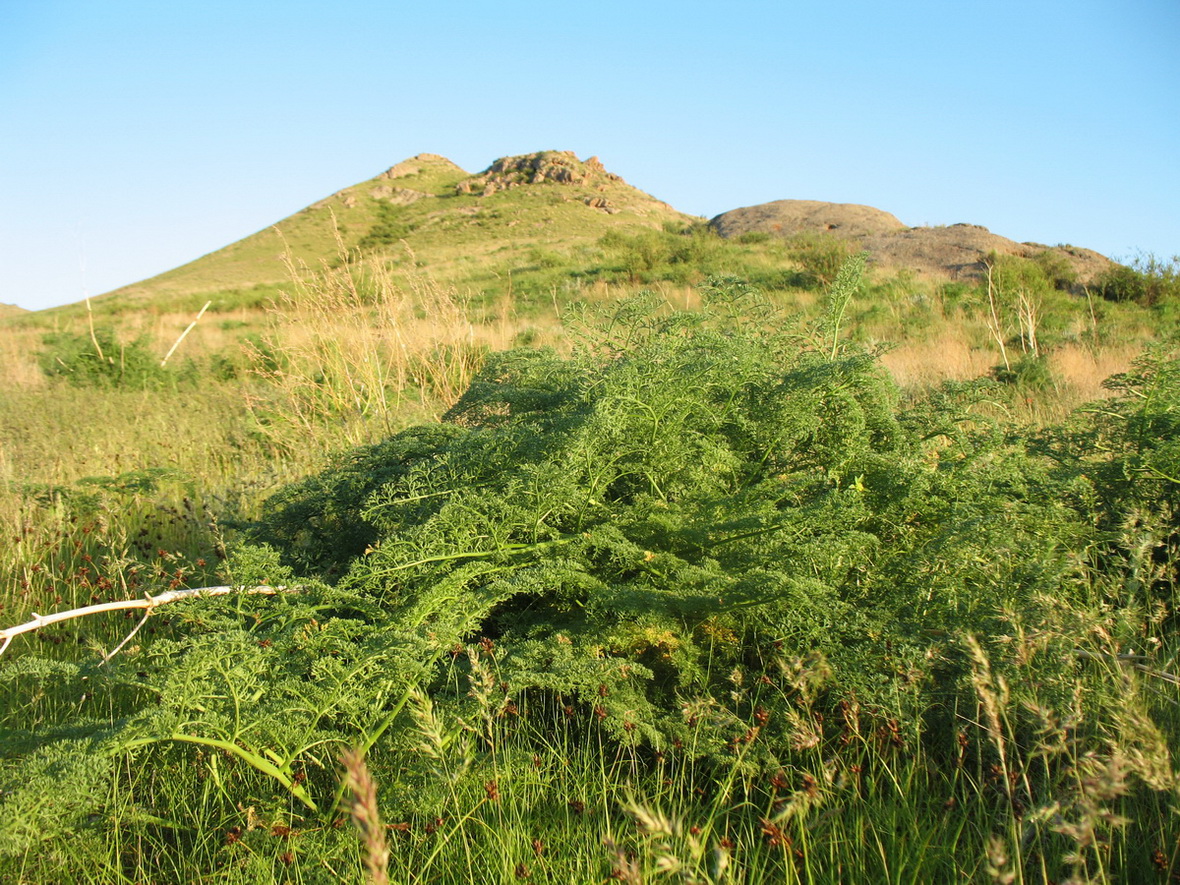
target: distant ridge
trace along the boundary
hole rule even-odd
[[[1071,246],[1049,246],[1033,243],[1019,243],[992,233],[985,227],[969,224],[929,227],[908,227],[891,214],[868,206],[805,200],[780,200],[754,206],[736,209],[714,217],[708,224],[722,236],[729,238],[751,233],[761,233],[790,239],[802,235],[840,237],[868,251],[872,262],[881,267],[906,268],[919,273],[948,276],[953,279],[978,279],[985,273],[981,260],[991,252],[1029,258],[1048,252],[1055,253],[1068,264],[1081,284],[1089,283],[1112,266],[1113,262],[1095,251]]]
[[[562,267],[610,232],[624,233],[669,226],[676,229],[703,222],[628,184],[594,156],[582,161],[574,152],[550,150],[499,158],[474,175],[440,154],[422,153],[397,163],[372,178],[340,190],[254,234],[164,273],[91,299],[95,307],[107,310],[196,310],[208,300],[215,309],[262,305],[291,286],[290,265],[316,267],[338,263],[342,251],[356,251],[406,269],[426,269],[439,282],[466,286],[470,292],[510,292],[518,268]],[[869,252],[874,265],[955,279],[977,279],[983,271],[980,259],[992,251],[1025,257],[1048,256],[1057,264],[1066,263],[1080,284],[1092,281],[1113,263],[1090,249],[1014,242],[975,225],[959,224],[943,227],[909,227],[890,213],[869,206],[806,200],[780,200],[721,213],[708,223],[720,236],[730,238],[752,233],[788,238],[800,236],[837,237]]]

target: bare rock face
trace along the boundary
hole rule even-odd
[[[1051,247],[1034,243],[1019,243],[993,233],[983,226],[961,223],[948,226],[911,228],[889,234],[869,236],[862,239],[861,244],[879,265],[891,267],[907,267],[918,271],[944,274],[954,279],[979,279],[986,273],[982,260],[991,252],[1030,259],[1047,251],[1058,252],[1069,264],[1082,284],[1089,282],[1111,266],[1112,262],[1096,252],[1069,246]]]
[[[603,197],[586,197],[583,202],[589,207],[602,210],[610,214],[614,214],[619,211],[610,201]]]
[[[991,251],[1030,259],[1047,251],[1059,253],[1076,274],[1079,283],[1087,284],[1111,266],[1113,262],[1096,252],[1071,246],[1050,247],[1033,243],[1018,243],[990,232],[984,227],[968,224],[932,227],[908,227],[891,214],[868,206],[801,200],[782,200],[726,212],[712,219],[708,224],[723,237],[736,237],[746,233],[765,233],[789,239],[801,235],[822,235],[842,238],[869,252],[871,262],[879,267],[900,268],[957,279],[979,279],[986,273],[982,261]]]
[[[460,182],[457,186],[457,193],[488,196],[497,192],[526,185],[552,183],[556,184],[592,186],[601,181],[623,182],[620,177],[607,171],[595,156],[582,163],[572,151],[547,151],[537,153],[498,159],[484,172]]]
[[[392,187],[388,185],[380,185],[369,190],[369,194],[372,198],[383,200],[394,205],[404,206],[425,198],[433,198],[434,195],[413,189]]]
[[[828,233],[843,237],[857,237],[903,230],[906,226],[891,214],[868,206],[805,200],[781,200],[733,210],[713,218],[708,224],[723,237],[730,238],[750,232],[764,232],[788,238],[801,233]]]
[[[457,170],[461,168],[448,159],[438,154],[423,153],[396,164],[381,174],[380,178],[393,179],[411,176],[419,174],[425,166],[443,166],[452,167]]]

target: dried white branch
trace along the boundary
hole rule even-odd
[[[207,301],[195,318],[184,330],[169,350],[161,362],[161,367],[165,366],[167,362],[185,338],[197,324],[212,303],[211,301]]]
[[[1139,654],[1129,653],[1109,654],[1111,653],[1098,653],[1082,649],[1075,649],[1074,653],[1076,657],[1087,660],[1108,661],[1113,660],[1121,662],[1142,662],[1148,660],[1147,656]]]
[[[1142,664],[1134,664],[1135,669],[1155,678],[1157,678],[1175,685],[1180,685],[1180,677],[1166,671],[1152,669]]]
[[[283,592],[297,592],[297,588],[262,586],[250,587],[220,586],[171,590],[154,596],[148,595],[141,599],[123,600],[96,604],[47,615],[41,615],[34,612],[30,621],[16,626],[0,629],[0,655],[2,655],[15,636],[68,620],[111,611],[145,609],[144,617],[128,637],[109,654],[104,657],[104,663],[120,650],[139,629],[158,606],[185,599],[227,595],[233,593],[272,595]]]

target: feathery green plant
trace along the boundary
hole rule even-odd
[[[44,881],[98,868],[130,879],[255,881],[359,878],[365,862],[340,818],[336,761],[346,749],[363,749],[390,831],[388,873],[393,880],[558,879],[810,880],[965,880],[990,875],[1020,881],[1140,874],[1161,863],[1133,846],[1175,844],[1169,817],[1122,814],[1167,807],[1177,788],[1169,751],[1178,723],[1168,699],[1176,648],[1178,358],[1160,351],[1119,382],[1123,396],[1067,428],[1032,436],[983,417],[967,391],[946,389],[906,408],[873,356],[840,339],[841,318],[856,281],[852,264],[832,294],[825,325],[795,329],[745,285],[714,281],[698,313],[627,302],[569,358],[531,349],[491,354],[442,423],[412,429],[342,455],[325,471],[280,491],[226,565],[228,582],[294,584],[300,593],[177,604],[170,633],[129,647],[109,664],[60,664],[31,653],[0,662],[0,873]],[[387,864],[371,838],[370,876]]]

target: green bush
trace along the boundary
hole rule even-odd
[[[357,248],[364,250],[375,249],[394,244],[408,236],[414,229],[412,225],[404,221],[401,207],[383,202],[377,205],[377,218],[367,233],[358,241]]]
[[[900,692],[916,710],[930,703],[896,683],[897,663],[931,654],[920,631],[993,633],[1003,605],[1025,605],[1069,576],[1056,565],[1060,540],[1084,531],[1085,517],[1062,506],[1047,470],[1017,447],[999,446],[989,436],[963,440],[960,454],[929,470],[920,439],[903,431],[894,385],[870,356],[838,346],[839,318],[847,297],[833,297],[819,350],[765,322],[733,323],[760,311],[727,312],[724,287],[713,292],[713,310],[656,317],[634,307],[614,325],[615,338],[569,360],[533,350],[494,355],[449,415],[445,431],[410,431],[349,456],[340,466],[276,497],[254,537],[276,547],[289,565],[382,606],[388,624],[424,635],[441,650],[482,636],[496,643],[501,679],[521,690],[553,692],[602,708],[621,739],[631,727],[658,745],[683,735],[682,700],[701,696],[739,722],[743,707],[729,699],[731,672],[761,674],[769,662],[820,654],[834,666],[834,685],[879,709],[896,708]],[[1021,550],[1019,559],[995,558],[998,549]],[[1007,510],[1014,497],[1022,501],[1018,517]]]
[[[699,283],[707,276],[732,270],[737,256],[735,250],[706,225],[700,224],[686,227],[666,227],[661,230],[648,230],[631,233],[612,231],[601,237],[599,244],[609,256],[618,262],[618,268],[630,282],[647,283],[663,280],[682,283]]]
[[[142,337],[128,343],[120,342],[110,330],[98,329],[92,334],[49,333],[42,338],[45,349],[38,354],[39,365],[48,376],[64,378],[76,386],[89,387],[156,389],[176,383],[181,377],[178,373],[160,364],[160,359],[149,349],[147,339]]]
[[[1004,384],[1012,385],[1024,394],[1044,393],[1056,389],[1056,380],[1048,360],[1043,356],[1034,356],[1030,354],[1025,354],[1008,365],[997,365],[991,371],[992,377]]]
[[[738,236],[737,241],[744,245],[753,245],[764,244],[770,242],[772,238],[770,233],[763,231],[748,231]]]
[[[1168,260],[1157,259],[1153,254],[1136,257],[1129,265],[1116,264],[1103,273],[1095,282],[1095,290],[1105,299],[1118,302],[1134,302],[1144,306],[1156,306],[1166,301],[1180,300],[1180,256],[1175,256]]]
[[[810,288],[820,288],[831,284],[843,264],[855,251],[855,245],[848,240],[834,235],[815,232],[799,232],[786,240],[786,254],[789,259],[799,264],[807,275]]]
[[[1047,249],[1034,256],[1032,260],[1037,264],[1045,278],[1053,288],[1064,291],[1072,291],[1077,287],[1078,281],[1077,271],[1065,256],[1060,249]]]
[[[1011,301],[1018,292],[1029,296],[1043,296],[1052,289],[1053,285],[1047,275],[1044,263],[1040,261],[992,251],[986,257],[985,261],[992,269],[992,281],[996,290]]]
[[[1116,265],[1103,273],[1095,282],[1095,288],[1100,296],[1110,301],[1143,303],[1147,297],[1147,280],[1134,268],[1123,265]]]

